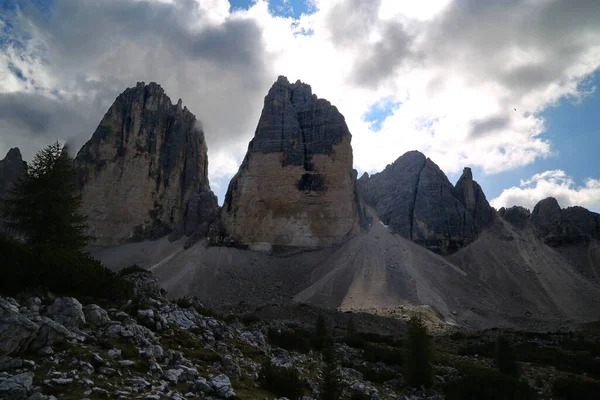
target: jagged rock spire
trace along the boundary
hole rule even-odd
[[[158,237],[171,232],[190,234],[198,230],[206,230],[207,218],[217,212],[216,198],[210,190],[207,174],[208,170],[207,149],[203,131],[199,129],[196,117],[186,108],[181,108],[181,102],[173,105],[161,86],[154,82],[147,84],[139,81],[135,87],[126,89],[115,101],[105,115],[91,138],[80,150],[75,161],[80,168],[79,184],[83,198],[83,210],[88,216],[91,235],[97,238],[97,244],[112,245],[127,241]]]
[[[256,248],[269,249],[273,246],[317,247],[339,243],[359,231],[362,209],[355,188],[355,179],[352,168],[351,136],[344,119],[337,109],[326,100],[317,98],[310,86],[299,81],[292,84],[281,75],[268,92],[257,128],[240,169],[229,185],[222,213],[224,230],[223,235],[226,242],[252,246]]]

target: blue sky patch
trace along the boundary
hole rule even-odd
[[[269,10],[272,15],[282,17],[290,17],[294,19],[299,19],[302,14],[310,14],[314,12],[315,8],[309,0],[269,0]],[[230,0],[230,4],[231,10],[248,9],[255,3],[253,0]]]
[[[399,108],[402,103],[399,101],[394,102],[391,98],[385,98],[372,105],[368,111],[363,115],[363,119],[371,124],[371,128],[375,133],[381,130],[383,122]]]
[[[26,81],[27,79],[21,70],[12,63],[9,62],[8,64],[8,68],[16,77],[22,81]]]
[[[582,91],[590,91],[595,86],[596,90],[591,94],[583,98],[581,102],[576,102],[569,98],[564,98],[554,107],[547,108],[541,115],[545,120],[546,130],[541,137],[550,140],[552,144],[552,150],[559,154],[545,159],[538,159],[534,163],[505,172],[484,176],[480,168],[475,177],[482,187],[489,201],[502,193],[503,189],[519,185],[521,179],[528,179],[535,174],[550,170],[562,170],[575,181],[576,185],[581,186],[587,177],[598,178],[598,149],[600,149],[600,103],[600,72],[597,72],[579,86]]]

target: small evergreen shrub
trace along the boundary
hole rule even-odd
[[[477,355],[482,357],[493,358],[495,354],[495,346],[496,346],[494,342],[481,342],[483,343],[469,344],[458,349],[458,355]]]
[[[191,301],[188,297],[182,297],[175,300],[175,302],[178,307],[186,309],[193,308],[193,305]]]
[[[355,335],[347,335],[341,338],[341,341],[350,347],[356,348],[363,349],[367,341],[358,335],[354,334]]]
[[[7,295],[14,296],[21,291],[36,288],[43,288],[58,295],[76,297],[109,301],[119,301],[129,298],[132,292],[132,285],[94,259],[89,254],[69,249],[56,248],[46,245],[29,245],[21,243],[9,237],[0,235],[0,293]]]
[[[390,365],[402,365],[404,357],[404,351],[401,349],[395,348],[385,345],[377,344],[366,342],[364,346],[363,358],[367,361],[375,363],[380,362]]]
[[[260,317],[255,314],[251,313],[247,313],[242,315],[240,319],[243,324],[247,326],[251,326],[252,325],[259,322],[261,320]]]
[[[361,391],[355,390],[351,393],[350,398],[350,400],[370,400],[371,398],[371,396]]]
[[[142,273],[151,274],[151,272],[135,264],[132,265],[124,268],[119,271],[118,274],[121,277],[127,276],[127,275],[135,273]]]
[[[447,400],[481,399],[492,400],[532,400],[537,399],[537,394],[535,390],[525,383],[511,376],[504,374],[492,369],[469,366],[463,366],[459,368],[461,374],[461,378],[455,381],[451,381],[445,384],[443,390]]]
[[[270,391],[280,397],[286,397],[292,400],[298,399],[302,396],[306,384],[300,377],[296,369],[294,368],[288,368],[278,367],[269,361],[267,361],[262,366],[259,377],[259,381],[262,388]]]
[[[535,379],[535,383],[536,387],[541,388],[544,386],[544,382],[542,377],[541,375],[537,375]]]
[[[581,379],[582,378],[559,378],[554,381],[552,388],[552,394],[553,398],[564,400],[594,400],[599,398],[600,394],[600,385],[599,383]]]
[[[269,328],[268,334],[267,336],[270,343],[287,350],[294,350],[305,354],[311,350],[310,333],[300,328],[290,329],[283,329],[279,330],[274,328]]]
[[[329,337],[329,333],[326,321],[324,315],[321,313],[319,313],[316,323],[315,332],[311,339],[311,343],[312,347],[318,350],[322,350],[328,337]]]
[[[500,335],[497,339],[495,350],[495,360],[496,366],[500,372],[504,373],[511,376],[518,378],[520,374],[520,369],[516,357],[515,351],[511,345],[508,339],[504,336]]]
[[[407,384],[417,388],[422,386],[429,387],[433,384],[432,353],[432,347],[427,328],[420,317],[414,316],[408,321],[405,339],[405,365],[407,369]]]
[[[342,393],[342,389],[341,384],[335,372],[335,365],[333,362],[329,362],[326,367],[324,373],[323,380],[321,385],[320,396],[320,400],[336,400],[340,399]]]

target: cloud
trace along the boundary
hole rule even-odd
[[[120,92],[140,81],[158,81],[172,99],[180,99],[203,123],[209,148],[209,157],[232,150],[231,143],[251,139],[264,94],[277,75],[272,69],[259,23],[241,13],[229,14],[228,1],[214,0],[210,9],[193,0],[176,0],[171,2],[106,0],[101,2],[86,0],[57,0],[52,3],[51,12],[47,12],[26,1],[13,18],[13,24],[22,27],[23,32],[13,33],[30,37],[21,47],[9,46],[0,53],[0,66],[12,63],[24,73],[25,81],[16,78],[0,79],[0,91],[18,101],[5,98],[11,104],[0,116],[0,147],[20,146],[27,159],[46,141],[68,138],[79,146],[89,138],[103,115]],[[230,163],[222,163],[229,175],[235,172]],[[234,159],[243,156],[243,150],[237,149]],[[38,138],[37,142],[29,142],[30,137]],[[224,15],[221,10],[223,4],[227,4]]]
[[[374,43],[369,45],[365,51],[365,57],[358,60],[355,69],[353,78],[358,84],[376,88],[379,85],[387,78],[394,74],[397,68],[403,64],[407,59],[416,57],[411,50],[411,46],[413,38],[406,32],[401,24],[397,23],[387,23],[382,27],[381,39]]]
[[[551,170],[545,172],[533,175],[530,179],[525,180],[521,180],[519,187],[513,187],[506,189],[496,198],[491,201],[491,205],[498,209],[501,207],[509,207],[515,205],[520,205],[525,207],[531,209],[541,200],[548,197],[552,197],[556,198],[562,208],[577,205],[585,207],[596,212],[600,212],[600,179],[588,178],[585,181],[583,186],[577,186],[571,177],[561,170]]]
[[[501,130],[509,126],[510,120],[509,118],[503,115],[498,116],[493,116],[486,118],[482,120],[476,120],[472,121],[472,128],[470,134],[472,137],[476,137],[487,134],[492,132]]]
[[[222,181],[236,172],[256,127],[265,95],[279,74],[309,83],[318,96],[327,99],[343,113],[353,136],[354,163],[359,172],[377,172],[408,150],[422,150],[447,173],[459,173],[464,166],[479,167],[489,174],[510,170],[559,153],[546,134],[541,112],[565,98],[581,99],[591,92],[580,84],[600,67],[600,10],[595,0],[510,0],[503,2],[484,2],[477,0],[437,0],[426,3],[391,0],[311,0],[311,11],[295,19],[288,13],[273,15],[266,0],[256,0],[249,9],[231,11],[227,0],[54,0],[48,12],[26,4],[13,18],[12,25],[19,28],[0,49],[0,93],[27,93],[32,99],[29,105],[17,101],[13,116],[0,118],[0,153],[19,145],[27,159],[45,138],[55,140],[56,132],[85,141],[119,92],[139,81],[160,83],[173,101],[179,99],[202,121],[209,149],[209,172],[211,179]],[[403,104],[374,125],[363,117],[373,105],[384,101]],[[22,120],[28,112],[39,117],[29,121]]]

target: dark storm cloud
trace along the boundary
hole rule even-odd
[[[341,47],[354,47],[360,54],[355,64],[350,78],[359,85],[375,88],[392,75],[406,59],[414,56],[411,52],[411,44],[413,39],[404,29],[403,25],[396,21],[387,22],[379,19],[379,9],[381,5],[381,0],[349,0],[335,4],[327,16],[328,26],[334,45]],[[372,32],[378,32],[382,39],[373,45],[368,39]]]
[[[342,46],[352,46],[365,39],[370,33],[378,21],[378,12],[381,4],[381,0],[349,0],[335,4],[327,17],[328,24],[334,45]]]
[[[567,79],[567,69],[576,64],[589,49],[600,42],[600,9],[596,0],[550,1],[509,0],[501,2],[484,2],[477,0],[454,1],[432,24],[426,35],[425,45],[429,63],[440,66],[441,75],[445,65],[460,68],[469,68],[471,80],[494,82],[507,88],[515,95],[522,95],[534,89],[542,89],[549,84]],[[506,62],[516,56],[522,59],[522,63],[511,66]]]
[[[242,66],[256,66],[262,63],[262,48],[261,31],[252,20],[228,20],[222,25],[216,26],[205,24],[201,26],[193,26],[202,15],[202,11],[195,0],[178,0],[173,3],[134,1],[104,0],[100,2],[83,0],[57,0],[53,6],[51,17],[32,8],[30,15],[37,28],[41,30],[47,42],[52,44],[55,62],[60,60],[85,62],[90,58],[94,60],[101,54],[113,50],[125,41],[130,41],[151,46],[166,45],[170,51],[191,58],[200,58],[215,64],[236,68]]]
[[[335,44],[342,46],[352,46],[360,52],[351,76],[358,84],[375,88],[397,73],[401,67],[438,70],[442,81],[449,68],[469,72],[467,77],[474,82],[493,82],[508,88],[515,97],[568,78],[568,69],[579,61],[584,54],[600,42],[600,7],[597,0],[555,0],[549,1],[509,0],[498,2],[475,0],[452,1],[434,20],[413,23],[411,33],[419,37],[418,48],[414,42],[414,38],[408,35],[398,21],[382,21],[377,18],[380,1],[351,0],[335,5],[328,18],[330,32]],[[381,40],[374,45],[368,43],[369,34],[374,31],[381,33]],[[512,59],[516,53],[523,59],[523,64],[507,65],[507,60]]]
[[[353,79],[359,84],[375,88],[386,79],[394,74],[397,68],[407,59],[414,59],[414,55],[411,51],[411,44],[413,39],[406,33],[401,24],[397,23],[389,23],[384,26],[381,41],[371,46],[366,52],[365,56],[357,61],[354,71]]]
[[[4,146],[16,146],[21,149],[25,158],[30,158],[39,148],[56,140],[69,140],[75,146],[81,146],[94,129],[98,121],[93,120],[88,106],[83,110],[78,107],[78,99],[63,99],[49,94],[38,92],[11,92],[9,93],[0,93],[0,136]]]
[[[507,116],[494,116],[489,118],[484,119],[473,122],[471,127],[470,136],[474,138],[484,136],[491,133],[507,128],[509,126],[510,120]]]
[[[195,0],[176,0],[172,4],[153,1],[89,0],[55,0],[49,12],[41,12],[33,5],[24,7],[18,23],[34,39],[35,47],[27,49],[44,62],[55,82],[54,86],[77,95],[64,101],[62,110],[46,99],[36,100],[34,110],[16,112],[9,122],[0,120],[0,132],[15,131],[17,125],[29,134],[39,137],[61,130],[74,146],[83,144],[90,136],[103,115],[119,93],[141,81],[159,83],[175,103],[179,98],[201,120],[205,129],[210,151],[218,151],[232,142],[249,139],[253,132],[247,128],[255,124],[259,116],[262,99],[276,75],[269,66],[270,61],[265,51],[260,27],[252,19],[230,18],[219,24],[209,22]],[[3,145],[9,145],[7,138],[2,138]],[[32,119],[24,118],[30,113],[36,116]],[[65,124],[66,118],[74,122]]]

